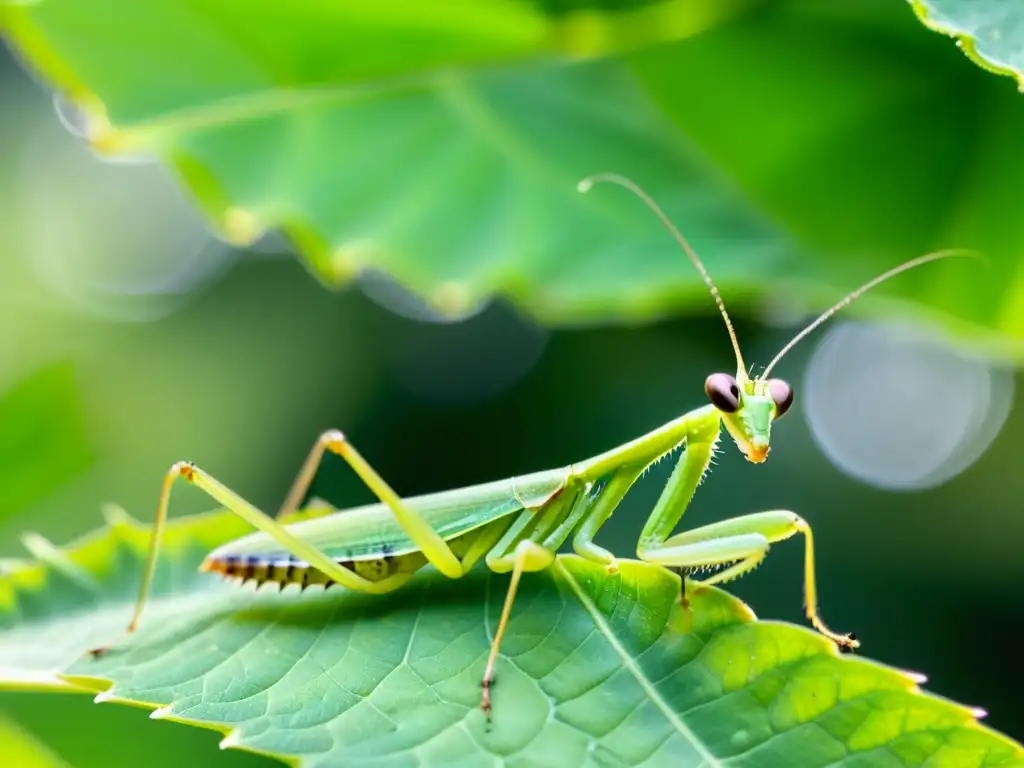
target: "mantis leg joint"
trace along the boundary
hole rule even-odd
[[[338,452],[342,451],[349,443],[347,438],[342,431],[335,429],[330,429],[321,434],[320,439],[321,444],[326,448],[333,451]]]
[[[196,466],[193,462],[187,461],[179,461],[172,466],[168,473],[168,476],[180,476],[190,483],[194,481],[196,473]]]

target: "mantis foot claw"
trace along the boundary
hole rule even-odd
[[[855,634],[851,632],[837,639],[836,642],[841,652],[846,653],[852,652],[860,646],[860,644]]]
[[[482,692],[481,709],[483,712],[488,723],[491,721],[491,714],[492,708],[490,691],[493,683],[493,678],[484,678],[482,682]]]

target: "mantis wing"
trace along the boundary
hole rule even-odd
[[[404,499],[405,504],[422,514],[425,520],[447,541],[500,518],[530,508],[542,507],[561,490],[570,472],[567,468],[539,472],[515,478]],[[287,524],[290,532],[336,559],[357,560],[379,558],[382,554],[401,555],[418,549],[387,507],[380,503],[340,510],[335,513]],[[210,559],[227,554],[243,556],[258,555],[272,559],[287,559],[289,554],[266,533],[256,532],[222,546],[210,554]]]

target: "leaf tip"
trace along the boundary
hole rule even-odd
[[[93,700],[95,704],[100,704],[114,701],[118,698],[114,692],[114,687],[112,686],[96,694]]]
[[[235,728],[228,733],[219,743],[219,748],[223,750],[232,748],[236,748],[241,745],[242,739],[240,729]]]
[[[923,673],[906,670],[902,671],[906,678],[916,685],[922,685],[928,682],[928,676]]]
[[[354,240],[339,246],[330,256],[330,269],[332,281],[339,284],[350,281],[359,275],[367,262],[372,260],[373,243],[368,240]]]
[[[470,290],[465,284],[457,282],[446,282],[439,285],[431,297],[435,306],[443,315],[459,317],[467,314],[474,308]]]
[[[224,214],[222,224],[226,239],[230,244],[240,247],[249,247],[263,236],[265,228],[254,213],[239,207],[229,207]]]
[[[889,669],[897,673],[900,677],[914,685],[919,686],[927,683],[929,678],[926,674],[920,672],[894,667],[889,667]]]
[[[58,108],[58,117],[67,129],[84,139],[92,150],[104,155],[112,155],[123,151],[131,146],[130,135],[115,128],[110,119],[105,104],[93,93],[76,89],[75,93],[63,93],[80,118],[73,124],[68,122],[63,112]]]

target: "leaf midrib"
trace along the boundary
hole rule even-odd
[[[706,749],[694,733],[672,709],[636,664],[634,659],[621,644],[605,618],[584,592],[561,560],[556,560],[554,566],[570,586],[580,603],[589,614],[595,626],[602,634],[622,661],[624,668],[631,674],[641,687],[651,702],[655,704],[677,731],[692,744],[705,762],[713,768],[724,768],[724,764]]]

